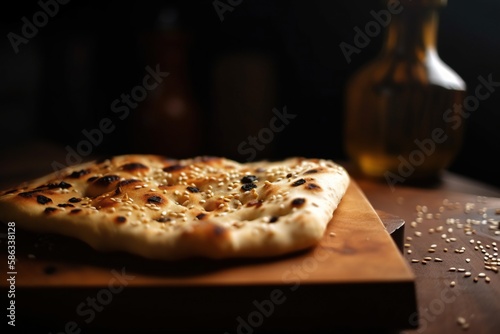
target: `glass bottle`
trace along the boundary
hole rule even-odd
[[[145,153],[160,154],[174,158],[188,158],[200,154],[202,142],[201,108],[195,96],[189,70],[188,60],[192,37],[190,33],[182,27],[179,21],[179,10],[175,7],[166,7],[159,13],[158,28],[141,36],[144,44],[148,63],[154,70],[158,66],[160,71],[170,73],[157,87],[148,92],[148,96],[139,106],[137,111],[132,114],[136,117],[133,121],[135,129],[134,133],[135,150]]]
[[[461,105],[466,92],[466,85],[459,75],[441,60],[436,49],[436,41],[439,9],[447,4],[445,0],[414,0],[401,2],[405,6],[399,14],[393,15],[387,29],[383,47],[378,57],[364,66],[352,76],[346,87],[346,110],[344,130],[344,140],[346,152],[356,168],[365,175],[384,179],[391,184],[400,183],[410,180],[437,179],[442,171],[450,165],[461,147],[464,127],[455,120],[460,116],[457,105]]]

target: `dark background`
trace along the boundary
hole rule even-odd
[[[188,154],[224,155],[243,162],[249,157],[238,150],[238,145],[269,125],[273,107],[282,110],[286,105],[288,113],[297,115],[283,131],[275,134],[274,138],[256,158],[280,158],[291,155],[346,160],[342,139],[345,83],[352,73],[376,55],[382,45],[384,33],[372,39],[369,45],[347,63],[338,45],[342,42],[353,44],[355,26],[362,27],[373,18],[369,11],[385,8],[384,4],[373,1],[256,1],[244,0],[231,11],[226,11],[222,22],[211,1],[73,1],[59,7],[57,14],[15,53],[7,37],[9,31],[21,35],[22,16],[32,21],[33,14],[42,9],[37,2],[11,2],[1,11],[0,76],[0,159],[3,165],[20,156],[32,154],[29,150],[30,144],[37,141],[66,155],[65,146],[76,147],[84,138],[81,130],[98,128],[100,120],[108,116],[117,127],[112,133],[104,135],[102,143],[92,148],[92,156],[135,152],[179,155],[171,147],[195,138],[194,132],[202,137],[198,146],[194,141]],[[154,68],[156,64],[149,56],[144,37],[154,32],[172,30],[189,34],[185,70],[179,74],[172,68],[160,68],[173,74],[164,80],[182,87],[182,92],[189,92],[190,103],[196,105],[198,126],[181,131],[165,123],[164,131],[158,130],[165,120],[152,117],[138,107],[125,120],[119,120],[110,108],[111,102],[142,82],[146,65]],[[500,81],[500,2],[492,0],[451,0],[441,12],[438,36],[438,51],[442,59],[465,80],[470,89],[478,84],[477,77],[492,74],[493,80]],[[496,157],[500,156],[500,92],[494,92],[467,121],[465,144],[449,170],[500,186]],[[143,133],[152,122],[165,140],[153,142]],[[183,84],[175,80],[174,74],[188,79]]]

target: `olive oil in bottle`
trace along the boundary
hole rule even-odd
[[[457,154],[461,146],[463,134],[463,122],[457,120],[466,91],[466,85],[459,75],[448,66],[439,58],[436,48],[436,40],[439,9],[447,3],[443,0],[415,0],[400,2],[405,6],[398,15],[393,15],[387,29],[383,48],[379,56],[356,72],[348,83],[346,93],[346,112],[344,134],[346,152],[356,167],[365,175],[385,179],[389,184],[402,183],[408,180],[434,179],[439,176],[440,172],[449,166]]]

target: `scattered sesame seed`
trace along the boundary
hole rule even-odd
[[[450,283],[450,287],[454,287],[456,283],[455,281],[451,281]]]
[[[470,277],[471,276],[471,272],[469,271],[468,271],[464,273],[464,277]]]
[[[417,259],[412,259],[411,262],[414,263],[418,263],[421,261]]]

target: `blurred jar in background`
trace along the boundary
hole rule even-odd
[[[346,152],[353,163],[364,175],[385,179],[389,184],[402,183],[408,180],[425,180],[438,179],[440,172],[449,166],[461,147],[463,132],[463,124],[456,121],[456,117],[462,117],[456,105],[461,106],[466,92],[466,86],[460,76],[456,73],[439,58],[436,48],[436,40],[439,9],[446,5],[446,0],[414,0],[401,2],[402,9],[399,14],[392,15],[390,23],[387,28],[383,49],[378,57],[364,66],[354,74],[347,86],[346,95],[346,113],[344,129]]]
[[[201,131],[201,117],[200,108],[194,96],[189,75],[188,60],[191,37],[187,32],[181,29],[179,22],[179,11],[174,7],[166,7],[160,13],[158,19],[158,29],[142,36],[142,42],[144,43],[148,65],[154,69],[158,64],[160,72],[168,72],[169,74],[158,87],[148,92],[147,98],[139,104],[138,109],[133,113],[135,118],[133,122],[135,149],[142,153],[162,154],[174,158],[187,158],[200,154],[202,136]]]

